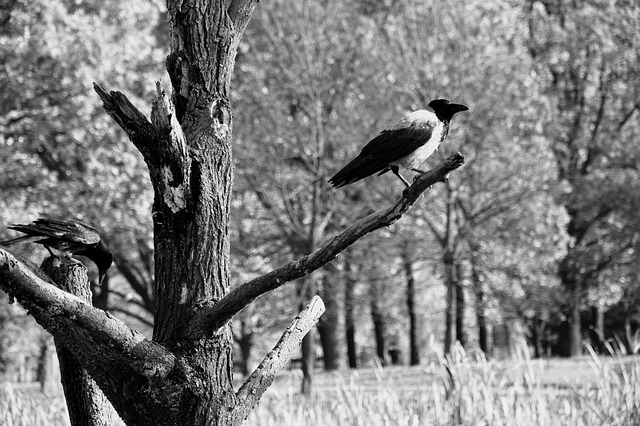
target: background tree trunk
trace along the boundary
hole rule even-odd
[[[624,320],[624,330],[625,340],[624,342],[626,346],[625,348],[627,354],[634,354],[634,344],[635,344],[632,331],[631,318],[627,315],[625,315]]]
[[[318,324],[318,330],[323,351],[324,367],[326,371],[338,370],[343,364],[343,349],[340,324],[340,304],[339,297],[340,293],[338,284],[331,281],[333,278],[325,274],[322,279],[322,298],[325,304],[326,308],[325,312]]]
[[[314,329],[311,329],[303,339],[301,346],[301,368],[303,376],[301,383],[301,393],[304,395],[310,395],[312,391],[313,374],[315,369],[316,355],[315,347],[316,333]],[[301,301],[313,295],[317,291],[315,277],[313,274],[304,279],[304,284],[300,293],[303,297]],[[304,302],[300,302],[302,307]]]
[[[482,282],[476,282],[474,283],[476,307],[476,319],[478,327],[478,336],[480,349],[486,354],[489,355],[489,346],[487,324],[485,310],[484,290]]]
[[[409,334],[410,356],[410,365],[420,365],[420,350],[418,324],[418,317],[415,305],[416,302],[415,297],[416,292],[415,285],[415,279],[413,269],[413,264],[410,258],[408,247],[403,248],[403,264],[407,283],[406,296],[406,300],[409,319]]]
[[[444,353],[449,354],[456,339],[456,303],[457,297],[456,295],[457,287],[455,283],[455,272],[452,254],[446,252],[444,257],[445,273],[446,300],[445,317],[445,332]]]
[[[604,332],[604,309],[597,303],[592,310],[593,319],[593,323],[592,327],[590,331],[590,343],[593,348],[599,353],[606,353],[604,342],[605,337]]]
[[[355,338],[356,331],[355,324],[355,314],[354,310],[356,305],[354,301],[356,280],[354,278],[354,272],[351,263],[345,259],[344,266],[345,284],[344,288],[345,298],[344,306],[345,324],[345,334],[347,350],[347,355],[349,368],[355,369],[358,368],[357,349]]]
[[[373,324],[376,352],[377,357],[382,365],[386,365],[387,363],[385,333],[385,316],[380,306],[379,296],[380,297],[378,286],[379,288],[379,283],[375,282],[372,282],[370,292],[370,308]]]
[[[59,393],[58,385],[59,377],[56,373],[54,354],[55,350],[53,339],[49,336],[42,339],[40,343],[40,351],[38,361],[37,379],[39,383],[42,393],[48,396],[52,396]]]
[[[240,329],[241,327],[240,336],[236,336],[236,342],[240,348],[241,360],[240,365],[242,374],[246,377],[251,373],[250,366],[250,359],[254,341],[254,333],[250,324],[248,325],[249,319],[244,318],[240,320]]]
[[[454,222],[455,214],[455,193],[448,180],[446,183],[446,192],[447,196],[446,203],[446,213],[445,234],[443,240],[443,261],[445,272],[446,299],[445,318],[445,331],[444,354],[449,354],[457,337],[456,307],[457,293],[457,272],[455,262],[455,240],[455,226]]]
[[[570,340],[570,352],[573,357],[582,355],[582,339],[581,316],[579,296],[579,292],[576,288],[573,299],[572,297],[573,306],[571,306]]]
[[[466,347],[467,343],[467,339],[465,327],[464,316],[466,305],[464,288],[461,271],[462,267],[461,263],[457,262],[455,269],[456,304],[456,338],[462,347]]]

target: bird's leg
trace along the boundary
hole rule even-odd
[[[408,181],[399,173],[399,167],[394,165],[395,166],[391,166],[390,169],[398,178],[400,178],[405,185],[407,187],[411,186],[410,185]]]
[[[426,174],[427,172],[421,170],[416,168],[411,168],[411,170],[420,174]]]

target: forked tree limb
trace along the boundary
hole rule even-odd
[[[107,92],[103,87],[98,84],[94,83],[94,89],[103,102],[103,106],[106,111],[118,124],[125,132],[136,147],[140,152],[148,165],[155,164],[159,161],[158,157],[160,153],[154,145],[154,141],[159,139],[154,126],[144,114],[136,107],[131,102],[123,93],[116,91]]]
[[[174,213],[185,209],[190,195],[190,183],[191,161],[182,127],[178,121],[173,103],[168,97],[160,82],[156,82],[156,97],[153,102],[151,114],[151,121],[133,105],[125,95],[120,92],[114,91],[107,92],[103,87],[94,83],[94,88],[103,102],[103,106],[108,114],[114,119],[127,134],[132,142],[141,153],[149,169],[150,175],[157,198],[163,200],[165,205]]]
[[[216,303],[203,304],[194,315],[189,332],[191,338],[196,338],[207,335],[218,329],[259,296],[267,292],[275,289],[288,282],[307,275],[336,258],[338,254],[362,237],[375,230],[391,225],[403,216],[416,202],[422,193],[436,183],[446,181],[450,172],[458,168],[464,164],[464,156],[456,152],[435,168],[417,177],[411,185],[403,191],[401,199],[393,206],[374,213],[356,222],[344,231],[327,242],[315,251],[299,260],[291,262],[264,275],[256,278],[237,287]]]
[[[109,375],[116,371],[126,372],[143,376],[149,379],[163,379],[172,371],[175,363],[175,356],[162,346],[149,340],[108,313],[92,306],[77,297],[58,288],[38,270],[33,269],[6,250],[0,247],[0,287],[12,297],[18,300],[46,330],[73,352],[94,377],[101,374]]]
[[[276,375],[292,357],[304,337],[318,321],[326,309],[322,300],[319,296],[314,296],[287,328],[278,342],[244,383],[237,393],[239,402],[235,409],[241,411],[238,416],[245,418],[258,402],[262,395],[272,383]]]

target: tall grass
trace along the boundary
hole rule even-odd
[[[40,392],[39,386],[31,386],[18,390],[9,383],[0,383],[0,425],[7,426],[56,426],[69,425],[68,416],[64,399],[62,394],[49,398]]]
[[[413,372],[408,379],[395,377],[397,370],[379,370],[363,381],[362,374],[346,379],[335,376],[333,388],[320,384],[321,390],[309,398],[299,397],[297,385],[291,383],[277,386],[265,394],[260,405],[252,414],[246,424],[254,426],[321,425],[506,425],[572,425],[640,425],[640,361],[636,358],[600,358],[592,352],[592,373],[580,384],[559,386],[546,384],[539,380],[546,362],[532,360],[522,354],[516,362],[500,363],[489,360],[481,354],[469,354],[459,347],[439,365],[423,368],[403,369]],[[571,361],[560,360],[567,369],[571,369]]]
[[[299,395],[299,377],[284,373],[267,392],[246,423],[251,426],[314,426],[353,425],[357,426],[396,425],[408,426],[419,425],[522,425],[568,425],[640,425],[640,357],[600,357],[592,352],[588,360],[530,360],[524,350],[513,361],[495,362],[474,351],[469,353],[458,347],[444,361],[425,366],[378,368],[317,375],[314,382],[315,392],[310,398]],[[17,389],[8,384],[0,384],[0,425],[16,426],[67,425],[68,419],[62,395],[47,399],[35,388]],[[573,372],[573,384],[555,377],[557,372],[563,374]]]

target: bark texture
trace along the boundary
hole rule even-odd
[[[61,381],[70,418],[71,426],[107,426],[112,424],[112,408],[106,397],[93,379],[81,365],[71,351],[58,339],[54,339],[60,367]],[[75,263],[71,264],[60,264],[58,257],[52,256],[47,258],[41,267],[44,272],[51,277],[58,287],[78,297],[86,303],[91,303],[92,295],[86,269],[83,265]]]

